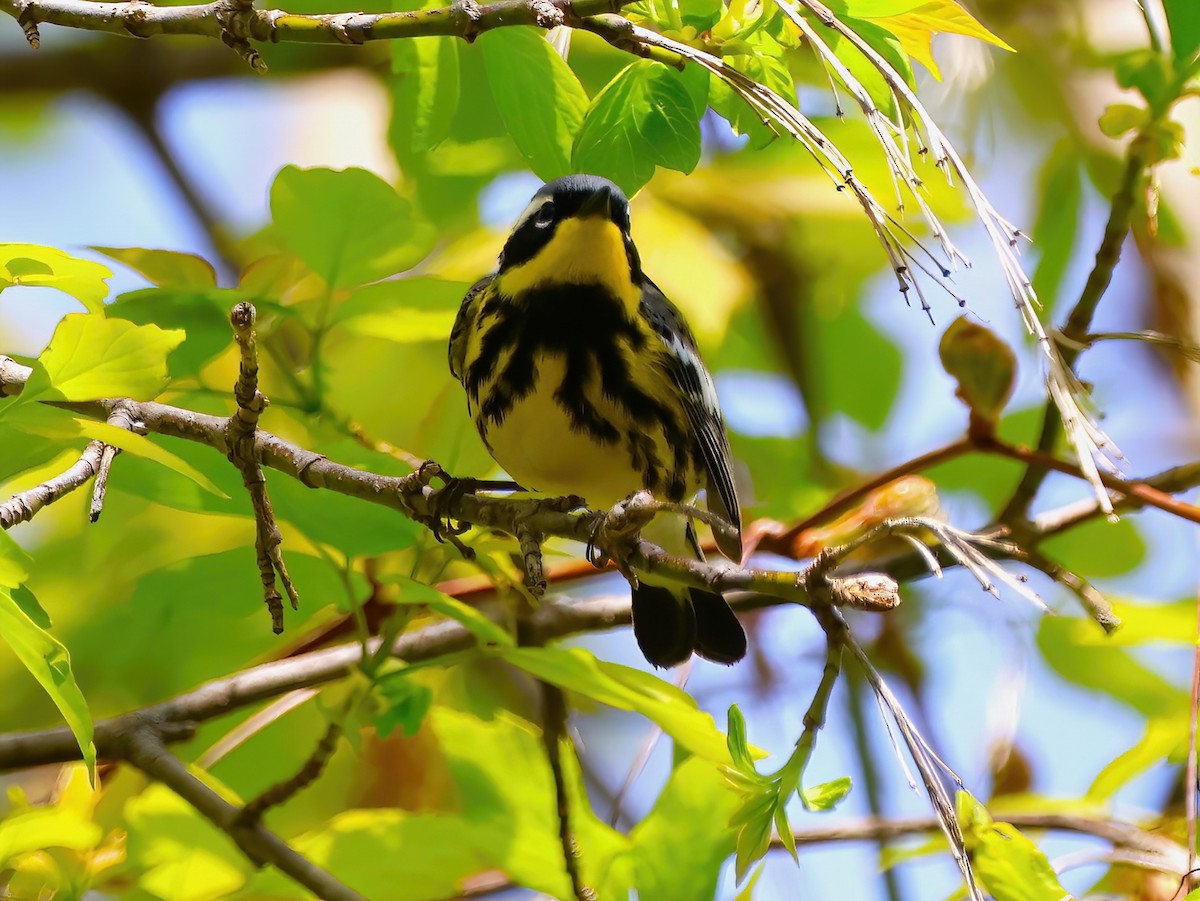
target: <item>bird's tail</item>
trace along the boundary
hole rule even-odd
[[[668,586],[651,585],[643,581],[633,590],[632,605],[634,632],[638,645],[646,659],[656,667],[671,667],[686,661],[694,652],[707,659],[724,664],[734,664],[746,654],[747,644],[744,630],[733,612],[720,594],[684,586]]]

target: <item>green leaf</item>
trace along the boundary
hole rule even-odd
[[[682,73],[655,61],[641,60],[628,66],[594,97],[575,140],[572,158],[574,169],[608,177],[632,195],[651,178],[657,165],[690,173],[699,162],[701,147],[699,120],[701,112]]]
[[[1039,622],[1037,643],[1048,664],[1064,678],[1091,690],[1104,693],[1150,718],[1175,716],[1186,710],[1189,694],[1138,662],[1126,651],[1111,641],[1092,620],[1061,617],[1043,617]]]
[[[408,151],[419,152],[433,148],[447,138],[460,98],[459,38],[450,36],[429,36],[391,42],[395,116],[404,120]]]
[[[487,31],[476,42],[482,49],[489,85],[500,114],[511,137],[535,174],[546,182],[572,172],[571,150],[589,104],[587,95],[575,74],[546,38],[544,30],[529,27],[514,27]]]
[[[735,849],[735,838],[727,823],[739,800],[712,764],[697,758],[688,758],[676,767],[650,813],[631,833],[636,890],[643,899],[698,899],[715,897],[722,864]]]
[[[1098,122],[1101,132],[1111,138],[1118,138],[1130,131],[1143,127],[1149,119],[1150,114],[1147,108],[1124,103],[1113,103],[1108,106],[1101,115]]]
[[[229,311],[239,301],[246,299],[245,292],[228,290],[195,291],[176,288],[148,288],[122,294],[106,308],[107,317],[127,320],[140,325],[156,324],[160,327],[185,330],[186,338],[168,357],[168,364],[172,377],[196,376],[205,366],[229,347],[233,339],[228,317]]]
[[[141,400],[153,399],[168,383],[167,355],[186,338],[182,330],[164,330],[155,325],[137,325],[121,319],[110,319],[97,315],[76,313],[65,316],[56,329],[47,348],[39,357],[41,368],[36,368],[19,398],[22,403],[44,399],[80,401],[126,396]]]
[[[774,805],[772,804],[766,809],[765,814],[753,817],[743,824],[736,840],[735,875],[738,885],[744,880],[751,866],[765,855],[770,847]]]
[[[449,334],[462,299],[470,287],[468,283],[423,277],[387,281],[357,289],[344,303],[339,305],[334,317],[334,324],[354,333],[400,343],[420,341],[436,341],[444,344]]]
[[[745,719],[735,703],[730,706],[727,715],[727,746],[736,768],[743,773],[757,773],[747,740]]]
[[[984,810],[982,816],[977,816],[964,833],[969,832],[968,847],[972,852],[972,862],[979,881],[996,901],[1071,901],[1072,897],[1061,885],[1048,860],[1036,845],[1009,823],[991,821]]]
[[[0,871],[8,870],[12,861],[18,856],[45,849],[66,849],[81,853],[92,850],[103,838],[103,830],[99,825],[84,817],[78,811],[54,806],[47,806],[21,810],[0,821]]]
[[[709,102],[715,111],[728,120],[735,133],[749,136],[752,149],[761,149],[778,137],[774,130],[763,122],[761,116],[721,79],[713,77],[710,81],[710,95]],[[727,56],[725,63],[750,78],[764,85],[789,102],[794,102],[796,89],[792,76],[782,58],[759,54]]]
[[[1197,52],[1200,47],[1200,7],[1192,0],[1162,0],[1170,32],[1170,39],[1177,71],[1183,72],[1195,60]]]
[[[383,582],[399,585],[402,589],[397,602],[407,605],[423,605],[440,614],[456,621],[474,635],[482,643],[508,648],[516,644],[511,635],[476,608],[445,594],[430,586],[402,576],[390,575],[380,578]]]
[[[6,530],[0,530],[0,588],[15,588],[23,583],[29,576],[32,558],[12,537]]]
[[[1174,75],[1170,64],[1160,53],[1148,48],[1127,52],[1117,57],[1115,64],[1115,73],[1118,84],[1124,88],[1136,90],[1146,99],[1152,110],[1162,110],[1174,97]]]
[[[424,901],[459,894],[464,878],[487,869],[500,869],[518,885],[562,899],[570,894],[559,841],[553,782],[537,728],[501,709],[488,721],[436,705],[430,712],[427,727],[453,781],[451,808],[412,813],[398,809],[352,810],[339,813],[318,829],[289,841],[299,853],[336,874],[364,896],[395,901]],[[580,796],[572,811],[586,872],[600,839],[619,848],[626,840],[595,820]],[[249,886],[254,897],[276,897],[276,892],[293,898],[295,890],[279,872],[266,869]],[[568,756],[563,765],[570,784],[573,762]]]
[[[1084,523],[1044,542],[1042,548],[1049,557],[1074,572],[1085,574],[1089,579],[1108,578],[1126,574],[1142,563],[1146,556],[1146,544],[1132,518],[1122,518],[1115,522],[1099,519]]]
[[[1186,711],[1180,711],[1179,715],[1148,719],[1143,736],[1134,745],[1105,765],[1095,778],[1087,791],[1088,798],[1098,800],[1110,799],[1119,790],[1131,781],[1153,767],[1182,762],[1186,756],[1189,726]],[[1196,602],[1192,601],[1193,615]]]
[[[372,718],[380,738],[387,738],[398,726],[404,736],[409,737],[415,735],[425,718],[433,701],[433,692],[428,686],[406,677],[400,672],[379,681],[376,694],[383,708]]]
[[[86,309],[92,312],[103,311],[103,301],[108,292],[106,281],[112,274],[108,268],[99,263],[74,257],[56,249],[37,245],[8,243],[0,245],[0,290],[16,285],[52,287],[67,293],[81,302]]]
[[[941,78],[940,71],[932,54],[932,38],[938,33],[953,33],[975,38],[1010,51],[1014,49],[982,25],[955,0],[928,0],[918,5],[910,5],[907,1],[893,4],[884,0],[878,4],[863,0],[846,3],[849,14],[861,18],[870,18],[895,36],[905,51],[924,66],[937,78]],[[871,7],[883,11],[877,15],[870,14]]]
[[[828,404],[833,410],[842,412],[869,429],[877,430],[884,425],[895,401],[901,383],[903,358],[898,348],[855,308],[845,308],[836,315],[818,321],[818,343],[821,371],[838,374],[836,378],[827,378],[818,389],[820,398],[828,398]],[[843,348],[853,348],[853,365],[847,367]]]
[[[132,269],[154,284],[161,287],[206,289],[216,287],[217,279],[213,266],[206,260],[194,254],[159,249],[123,248],[94,246],[90,248]]]
[[[221,498],[228,497],[210,479],[190,463],[167,450],[148,438],[111,424],[73,415],[68,411],[37,405],[24,405],[13,410],[5,421],[43,437],[64,440],[80,437],[103,441],[131,454],[151,460],[186,477],[205,490]]]
[[[732,762],[724,738],[716,728],[711,716],[697,709],[694,699],[677,687],[650,674],[616,664],[599,661],[591,653],[579,648],[505,648],[497,652],[503,659],[536,677],[609,706],[639,713],[656,723],[681,746],[701,758],[726,766]]]
[[[94,785],[96,756],[91,715],[71,669],[70,656],[66,648],[37,623],[24,609],[27,605],[17,604],[10,587],[0,587],[0,635],[57,706],[75,737],[88,770],[89,779]]]
[[[253,867],[238,850],[231,838],[208,821],[189,804],[163,785],[153,784],[125,803],[125,820],[128,825],[127,854],[139,888],[155,897],[177,899],[181,901],[211,901],[227,897],[244,886]],[[218,785],[218,792],[233,802],[237,801]],[[205,773],[203,780],[210,783],[212,777]]]
[[[287,165],[277,175],[270,192],[270,204],[275,225],[287,246],[332,287],[354,286],[405,271],[421,260],[431,248],[435,237],[428,225],[417,218],[410,203],[379,177],[363,169],[334,170],[321,168],[305,169]]]
[[[810,811],[823,811],[830,810],[846,797],[852,787],[850,777],[846,776],[814,786],[800,789],[800,798],[805,808]]]
[[[963,315],[950,324],[940,340],[938,351],[943,369],[957,381],[956,396],[968,406],[974,416],[994,425],[998,420],[1012,393],[1016,374],[1016,358],[1013,350],[991,330]]]
[[[1070,140],[1063,139],[1048,156],[1039,173],[1037,195],[1038,208],[1032,229],[1033,244],[1040,254],[1033,275],[1033,286],[1045,309],[1052,309],[1076,243],[1082,197],[1082,176],[1081,159],[1077,149]]]
[[[900,109],[893,91],[874,63],[848,39],[833,31],[824,36],[826,42],[835,55],[863,86],[876,105],[892,121],[900,121]],[[909,57],[898,38],[884,27],[869,20],[846,17],[843,21],[849,26],[895,69],[907,84],[915,87],[915,79]]]

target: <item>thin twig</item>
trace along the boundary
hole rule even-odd
[[[271,615],[273,631],[278,635],[284,629],[282,597],[276,583],[276,575],[282,583],[294,610],[298,608],[299,596],[286,567],[281,550],[282,536],[273,511],[262,466],[256,459],[255,442],[259,417],[270,401],[258,390],[258,357],[254,325],[256,313],[253,304],[242,302],[232,308],[230,320],[240,352],[239,375],[234,387],[237,410],[227,421],[228,443],[228,457],[240,471],[254,510],[256,526],[256,557],[266,605]]]
[[[1119,186],[1113,197],[1108,221],[1090,273],[1079,297],[1069,315],[1062,334],[1067,340],[1060,343],[1060,354],[1065,365],[1072,368],[1080,353],[1096,309],[1109,285],[1132,221],[1138,184],[1146,167],[1145,146],[1135,139],[1130,145]],[[1048,471],[1040,460],[1031,463],[1000,515],[1002,521],[1013,522],[1025,516]],[[1060,412],[1051,400],[1045,408],[1036,449],[1044,454],[1051,452],[1061,431],[1062,423]]]
[[[363,897],[339,881],[327,871],[317,866],[259,823],[247,824],[239,822],[240,811],[190,772],[188,768],[166,748],[161,739],[153,730],[143,728],[134,730],[124,738],[122,759],[127,760],[147,775],[171,789],[216,826],[230,836],[247,857],[259,865],[271,864],[318,897],[330,901],[366,901]]]
[[[95,475],[99,468],[105,444],[95,439],[89,443],[77,461],[62,473],[34,487],[19,493],[0,504],[0,528],[7,530],[18,524],[31,520],[40,510],[79,488]]]
[[[595,901],[595,892],[585,884],[580,872],[580,849],[571,825],[571,803],[561,758],[562,743],[569,740],[567,729],[567,710],[563,691],[556,686],[543,681],[539,683],[542,701],[542,737],[554,783],[559,838],[566,872],[570,881],[573,897],[578,901]]]
[[[120,452],[120,448],[113,445],[106,444],[103,449],[94,483],[89,515],[92,523],[97,522],[102,513],[105,501],[109,476],[115,458]],[[108,424],[132,432],[136,426],[126,407],[117,407],[108,418]]]
[[[1154,507],[1191,522],[1200,524],[1200,509],[1194,505],[1178,499],[1144,481],[1131,481],[1106,473],[1100,473],[1100,481],[1107,488],[1138,500],[1142,505]],[[992,436],[987,442],[977,444],[979,450],[1011,458],[1028,464],[1031,472],[1036,468],[1042,475],[1051,470],[1083,479],[1087,477],[1078,464],[1061,460],[1044,451],[1007,443]],[[1000,520],[1006,521],[1003,512]]]
[[[1197,591],[1197,644],[1193,651],[1193,668],[1190,695],[1191,700],[1189,714],[1188,749],[1185,773],[1184,799],[1188,838],[1188,862],[1184,890],[1188,894],[1195,888],[1197,829],[1197,794],[1200,789],[1197,772],[1197,750],[1196,746],[1198,719],[1200,715],[1200,587]]]
[[[274,784],[246,803],[241,810],[239,820],[243,825],[257,822],[268,809],[284,803],[317,780],[335,751],[343,730],[343,719],[349,709],[351,698],[358,700],[353,692],[343,706],[342,715],[330,721],[325,732],[309,757],[293,776]]]

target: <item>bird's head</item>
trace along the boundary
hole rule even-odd
[[[630,234],[629,202],[618,186],[604,178],[588,175],[570,175],[548,183],[538,190],[515,224],[499,258],[499,275],[506,288],[522,290],[540,285],[597,283],[622,290],[639,285],[641,280],[640,262]]]

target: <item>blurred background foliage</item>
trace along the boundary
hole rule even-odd
[[[111,319],[187,332],[169,355],[165,402],[226,415],[237,364],[226,315],[239,299],[258,308],[266,429],[338,461],[393,475],[428,457],[460,476],[493,471],[446,367],[445,340],[466,285],[492,267],[505,231],[540,181],[583,167],[633,190],[633,230],[646,270],[688,316],[727,410],[747,520],[798,523],[845,487],[963,434],[967,416],[937,358],[938,341],[959,310],[948,296],[935,300],[934,325],[904,304],[862,211],[791,140],[774,137],[709,76],[632,59],[582,30],[548,43],[535,28],[498,28],[470,45],[446,36],[345,49],[275,43],[261,48],[272,75],[262,80],[216,41],[160,38],[138,43],[44,27],[42,50],[30,55],[13,24],[0,35],[0,235],[64,250],[75,263],[37,257],[57,278],[26,278],[0,297],[0,352],[36,358],[77,299]],[[171,466],[127,452],[115,464],[103,519],[89,526],[82,491],[13,533],[33,557],[25,587],[48,616],[94,718],[160,701],[207,680],[405,616],[409,630],[435,620],[427,584],[489,609],[524,604],[510,541],[473,533],[477,567],[393,512],[268,476],[302,606],[280,638],[270,632],[253,563],[253,520],[235,469],[208,448],[150,438],[176,457]],[[1117,814],[1180,840],[1198,568],[1194,529],[1154,510],[1065,530],[1040,550],[1115,599],[1126,628],[1106,637],[1063,588],[1029,569],[1030,582],[1060,615],[1043,616],[1008,593],[997,603],[961,572],[907,583],[897,612],[854,616],[852,626],[934,745],[991,811]],[[511,883],[497,898],[568,892],[530,675],[490,654],[364,686],[352,678],[281,707],[242,711],[208,724],[178,752],[228,793],[246,799],[299,768],[353,693],[346,735],[319,781],[267,820],[297,848],[372,898],[447,898]],[[974,0],[968,13],[940,0],[880,18],[888,3],[833,3],[902,67],[1002,212],[1035,239],[1026,257],[1048,322],[1060,324],[1083,286],[1118,184],[1126,132],[1156,112],[1155,58],[1170,59],[1169,40],[1200,42],[1200,15],[1171,3],[1173,32],[1155,5],[1155,39],[1133,0]],[[940,898],[959,885],[944,842],[842,843],[769,856],[740,891],[733,876],[735,795],[715,761],[679,735],[707,735],[736,702],[768,767],[789,754],[821,670],[825,641],[806,611],[780,607],[750,615],[751,656],[731,670],[700,662],[682,676],[701,713],[671,693],[658,707],[597,669],[570,696],[578,758],[568,758],[585,877],[603,897],[682,898]],[[127,767],[102,768],[98,792],[78,766],[3,775],[9,794],[0,828],[0,877],[12,897],[294,898],[300,891],[276,872],[255,872],[233,844],[176,796]],[[1135,199],[1133,232],[1093,331],[1154,331],[1195,343],[1200,279],[1200,111],[1194,98],[1174,108],[1182,140]],[[747,4],[643,2],[626,13],[666,34],[723,51],[812,116],[855,164],[858,178],[886,198],[890,177],[865,124],[840,112],[848,98],[777,20],[746,34]],[[1134,473],[1147,474],[1200,457],[1200,381],[1189,355],[1128,340],[1089,348],[1080,369]],[[826,825],[832,816],[922,814],[927,800],[909,791],[869,690],[852,666],[839,684],[806,784],[849,776],[855,788],[830,815],[787,805],[793,828]],[[960,194],[926,163],[929,198],[977,265],[954,275],[956,290],[1017,355],[1017,389],[999,424],[1007,439],[1035,444],[1044,400],[1040,360],[1025,338],[999,271]],[[1023,467],[1002,457],[967,455],[932,467],[899,502],[899,513],[936,510],[961,528],[989,524],[1014,491]],[[1110,862],[1098,842],[1035,835],[1069,890],[1159,900],[1177,896],[1180,878]],[[84,440],[0,417],[0,480],[6,497],[62,471]],[[52,726],[62,717],[14,655],[0,653],[0,731]],[[642,666],[629,633],[571,639],[604,659]],[[1053,475],[1036,498],[1034,514],[1087,500],[1083,484]],[[619,577],[600,574],[554,586],[554,595],[582,599],[626,590]],[[341,11],[330,0],[302,0],[290,12]],[[888,102],[854,50],[843,57]],[[565,545],[551,559],[573,568]]]

